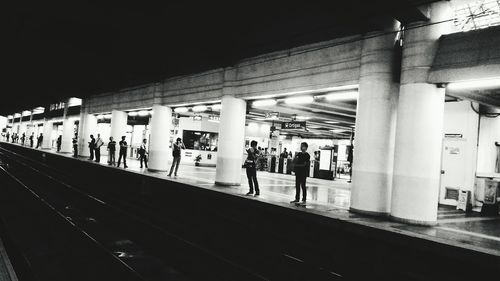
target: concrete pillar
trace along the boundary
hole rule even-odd
[[[97,119],[95,115],[86,113],[83,113],[80,119],[80,127],[79,125],[80,130],[78,140],[79,149],[78,151],[80,156],[88,157],[90,156],[90,152],[87,144],[91,141],[90,136],[93,133],[96,137],[97,127]]]
[[[51,142],[51,138],[53,127],[53,126],[52,122],[48,121],[49,120],[45,119],[43,125],[43,134],[42,149],[46,149],[50,150],[52,147],[51,148],[52,143]]]
[[[241,185],[241,177],[244,146],[246,111],[246,101],[227,95],[222,98],[222,104],[219,128],[219,133],[215,183],[221,185]]]
[[[75,119],[65,118],[63,122],[63,127],[62,140],[60,153],[72,153],[73,149],[72,144],[72,140],[74,136],[74,127]]]
[[[125,136],[127,129],[127,117],[128,117],[127,113],[123,111],[113,110],[112,109],[111,126],[110,136],[112,136],[117,143],[121,140],[121,136]]]
[[[169,107],[158,105],[153,105],[153,114],[151,120],[149,151],[149,166],[148,170],[153,171],[168,171],[169,168],[167,159],[168,159],[170,151],[169,147],[170,137],[170,132],[172,125],[172,111]]]
[[[420,27],[424,22],[410,24],[405,34],[405,44],[404,42],[400,93],[398,105],[398,117],[396,131],[396,135],[391,215],[395,220],[418,224],[435,224],[437,220],[437,213],[440,179],[445,89],[439,88],[435,85],[427,83],[428,74],[437,48],[438,40],[442,34],[449,32],[451,26],[450,22]],[[450,3],[446,0],[426,6],[424,10],[433,23],[452,18]]]
[[[359,86],[359,96],[357,106],[356,127],[355,125],[356,146],[354,152],[351,197],[351,211],[379,215],[388,215],[390,211],[390,203],[392,179],[397,100],[399,88],[399,84],[394,81],[394,48],[399,24],[392,20],[382,31],[367,33],[363,41]]]

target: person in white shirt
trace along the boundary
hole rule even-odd
[[[148,167],[148,156],[147,143],[147,139],[143,139],[143,141],[140,147],[138,152],[140,157],[140,168],[143,168],[143,161],[145,166],[146,170]]]

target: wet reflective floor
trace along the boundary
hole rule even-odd
[[[500,217],[483,217],[478,213],[466,214],[451,207],[439,207],[439,214],[438,225],[429,227],[414,226],[391,221],[385,218],[362,216],[348,212],[350,197],[350,184],[344,179],[333,180],[335,181],[307,178],[308,192],[308,203],[306,207],[298,207],[288,203],[295,198],[295,178],[291,175],[263,172],[258,172],[257,175],[261,191],[259,197],[245,196],[248,191],[248,184],[244,169],[241,170],[242,185],[237,187],[224,187],[215,185],[215,167],[198,167],[190,165],[180,165],[178,177],[168,177],[167,173],[150,172],[139,167],[139,160],[128,160],[129,171],[180,182],[230,194],[251,200],[256,200],[290,208],[297,208],[334,219],[347,221],[415,237],[500,256]],[[108,166],[103,156],[101,165]]]

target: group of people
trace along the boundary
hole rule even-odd
[[[309,145],[305,142],[301,142],[301,151],[296,154],[293,160],[293,164],[296,180],[296,190],[295,199],[290,202],[291,204],[306,205],[307,195],[306,179],[308,173],[310,157],[309,153],[307,151]],[[245,161],[246,172],[249,185],[249,192],[245,195],[250,196],[252,195],[259,196],[260,192],[257,176],[257,163],[259,156],[261,150],[257,148],[257,141],[251,140],[250,147],[247,151],[247,157]],[[285,157],[289,157],[289,154],[285,150],[282,154],[287,153]],[[300,200],[300,196],[302,193],[302,200]]]
[[[24,146],[24,145],[28,145],[33,148],[34,147],[34,143],[35,135],[33,131],[30,136],[27,139],[26,134],[27,133],[23,133],[20,137],[18,133],[12,133],[12,136],[8,131],[5,136],[7,142],[15,143],[19,143]],[[36,148],[42,147],[41,146],[43,139],[43,135],[41,132],[40,134],[37,138],[37,141]]]
[[[123,161],[123,167],[128,168],[126,160],[127,158],[128,144],[126,140],[126,136],[121,136],[121,139],[118,143],[118,147],[119,155],[117,163],[116,158],[117,144],[113,137],[110,137],[107,145],[108,157],[108,165],[120,167],[120,165]],[[172,148],[173,160],[171,168],[168,176],[172,176],[173,171],[175,177],[177,174],[181,158],[181,149],[186,149],[181,138],[177,138],[176,142],[174,142]],[[92,135],[90,135],[90,141],[88,144],[90,155],[89,160],[99,163],[100,161],[101,148],[104,144],[99,133],[96,138]],[[143,139],[141,144],[137,151],[141,169],[145,167],[147,170],[148,166],[149,150],[148,148],[147,139]]]

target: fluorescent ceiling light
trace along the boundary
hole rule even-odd
[[[184,113],[188,111],[188,108],[186,107],[179,107],[177,108],[176,109],[175,107],[174,112],[179,113]]]
[[[70,107],[74,106],[78,106],[82,105],[82,99],[74,97],[73,97],[68,100],[68,106]]]
[[[107,114],[103,116],[105,117],[103,118],[107,119],[111,119],[112,118],[112,114]]]
[[[495,78],[491,79],[477,80],[465,81],[449,83],[446,87],[450,90],[459,90],[474,89],[491,88],[496,87],[500,87],[500,78]]]
[[[215,105],[211,105],[211,109],[213,110],[217,110],[217,111],[221,109],[221,104],[213,104]]]
[[[13,119],[14,118],[13,115],[8,115],[7,118],[9,119]]]
[[[341,122],[333,121],[325,121],[325,123],[332,124],[338,124]]]
[[[207,106],[203,105],[197,105],[199,106],[195,106],[191,109],[195,112],[202,112],[207,110]]]
[[[103,119],[104,117],[104,115],[100,114],[98,116],[97,114],[97,119]]]
[[[257,107],[261,107],[272,106],[276,105],[277,101],[274,99],[264,99],[260,100],[256,100],[252,102],[252,106]]]
[[[43,107],[38,107],[34,109],[33,114],[40,114],[45,112],[45,108]]]
[[[314,100],[315,99],[311,96],[302,96],[298,97],[294,97],[286,98],[285,101],[286,104],[303,104],[312,103]]]
[[[330,101],[347,100],[354,100],[358,98],[358,91],[347,91],[349,92],[344,92],[334,93],[328,94],[324,96],[326,100]]]
[[[296,116],[296,119],[299,120],[308,120],[312,117],[306,116]]]
[[[253,118],[254,120],[259,121],[264,121],[267,119],[265,118]]]
[[[128,116],[129,116],[133,117],[138,115],[138,113],[136,112],[128,112]]]
[[[137,114],[142,117],[144,117],[150,114],[148,113],[150,112],[143,110],[141,112],[140,110]]]
[[[334,133],[341,133],[347,131],[343,129],[331,129],[333,130],[329,130],[332,131]]]
[[[22,116],[27,116],[31,115],[31,112],[29,111],[23,111],[22,114]]]

